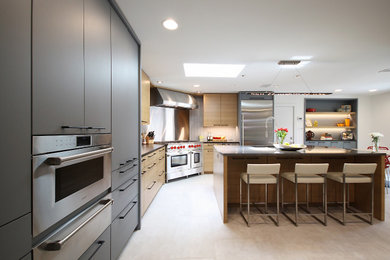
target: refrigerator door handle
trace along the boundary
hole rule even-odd
[[[244,140],[244,116],[242,113],[241,118],[241,145],[245,145]]]

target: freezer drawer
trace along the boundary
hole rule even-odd
[[[100,236],[84,253],[79,259],[80,260],[109,260],[110,258],[110,227],[108,227]]]

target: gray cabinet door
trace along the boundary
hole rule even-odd
[[[81,130],[74,129],[62,130],[61,126],[65,125],[70,126],[80,126],[84,125],[84,73],[83,50],[83,1],[77,0],[34,0],[33,5],[33,24],[32,28],[33,40],[33,135],[79,133]]]
[[[112,156],[112,170],[117,169],[128,161],[138,157],[139,117],[139,111],[138,106],[139,102],[138,81],[139,73],[138,46],[123,23],[116,13],[112,10],[111,26],[112,56],[112,141],[114,149]]]
[[[1,165],[0,176],[0,197],[3,198],[0,217],[0,226],[31,211],[31,144],[31,68],[30,64],[31,58],[31,0],[14,0],[12,1],[0,1],[0,84],[1,88],[0,101],[0,115],[1,121],[0,134],[3,138],[0,148],[0,161]]]
[[[0,227],[0,259],[19,259],[26,255],[31,249],[32,238],[31,229],[31,214],[28,214],[4,226]]]
[[[89,132],[104,133],[111,133],[111,61],[110,28],[110,6],[108,0],[84,0],[84,37],[85,77],[85,125],[92,127],[100,127],[105,129],[97,130],[88,130]]]
[[[111,240],[110,239],[110,227],[108,227],[99,237],[86,251],[78,260],[108,260],[111,258],[110,249]]]

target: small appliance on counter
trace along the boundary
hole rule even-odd
[[[325,133],[321,135],[320,140],[333,140],[333,138],[331,134]]]
[[[341,139],[344,140],[353,140],[353,132],[349,130],[348,130],[344,132],[343,132],[341,136]]]
[[[315,133],[309,130],[309,131],[306,132],[306,139],[307,141],[311,141],[312,139],[315,135]]]

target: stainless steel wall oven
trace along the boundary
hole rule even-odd
[[[61,250],[62,244],[58,244],[58,240],[65,242],[70,239],[69,234],[73,237],[77,237],[76,233],[85,234],[94,233],[93,229],[100,230],[109,226],[111,221],[111,207],[112,201],[109,197],[97,202],[93,205],[89,203],[106,194],[111,186],[111,153],[113,149],[111,145],[111,134],[95,134],[97,135],[39,136],[33,136],[33,173],[32,177],[33,193],[33,237],[39,236],[43,233],[50,238],[42,242],[34,251],[34,255],[43,259],[53,257],[53,253],[47,253],[51,251],[60,251],[55,254],[57,260],[61,255],[69,255],[69,252],[62,254]],[[61,225],[60,231],[56,230],[59,223],[68,216],[72,218],[67,224]],[[85,239],[92,243],[97,237],[84,236]],[[60,233],[68,229],[63,235],[62,240]],[[79,242],[66,242],[69,244],[83,243]],[[97,223],[102,227],[93,226],[93,223]],[[80,252],[85,249],[80,247]],[[77,212],[77,217],[73,216]],[[55,242],[52,238],[56,237]]]

